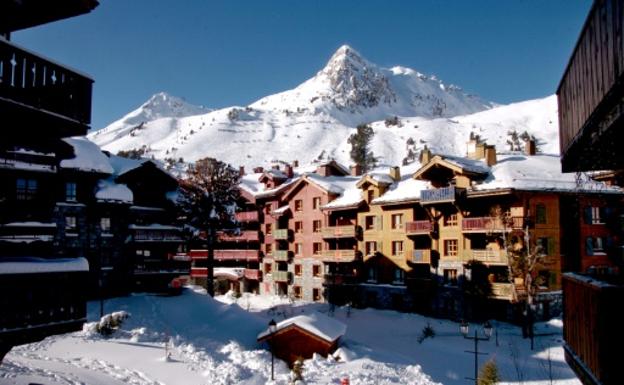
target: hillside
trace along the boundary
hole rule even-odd
[[[341,162],[350,163],[347,139],[358,124],[372,122],[375,132],[372,151],[387,165],[400,164],[410,150],[415,151],[426,144],[435,151],[463,155],[465,143],[470,132],[476,132],[503,151],[509,129],[535,135],[542,144],[542,152],[558,153],[556,98],[552,97],[504,106],[497,106],[478,97],[466,94],[459,88],[405,67],[383,68],[371,63],[350,47],[342,46],[330,59],[325,67],[314,76],[294,89],[265,97],[245,107],[230,107],[213,111],[190,105],[165,93],[157,94],[139,108],[103,129],[90,133],[89,138],[106,150],[116,153],[121,150],[135,150],[162,160],[193,161],[210,155],[234,165],[255,166],[278,160],[286,161],[299,160],[302,165],[320,158],[334,158]],[[386,125],[385,120],[398,116],[398,124]]]

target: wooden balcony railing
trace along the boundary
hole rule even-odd
[[[411,262],[419,264],[420,263],[425,264],[429,264],[431,261],[431,250],[429,249],[416,249],[412,251],[412,257]]]
[[[235,219],[239,222],[257,222],[259,219],[259,215],[257,211],[247,211],[245,212],[239,212],[235,213]]]
[[[17,106],[25,106],[35,111],[41,111],[64,117],[84,125],[89,126],[91,119],[91,112],[92,80],[85,76],[19,47],[5,40],[0,40],[0,101],[12,103]]]
[[[181,242],[182,238],[179,233],[175,232],[168,231],[154,230],[134,230],[134,240],[138,242]]]
[[[288,262],[292,253],[291,251],[287,250],[273,250],[272,254],[274,261]]]
[[[255,230],[243,230],[239,234],[235,234],[219,233],[219,241],[226,242],[259,242],[259,231]]]
[[[622,82],[624,74],[624,14],[621,1],[603,0],[594,1],[558,88],[560,147],[564,172],[583,170],[600,170],[617,168],[609,166],[610,162],[616,162],[621,167],[621,157],[606,154],[617,154],[619,142],[614,143],[614,139],[619,137],[620,125],[614,126],[610,136],[608,128],[622,116],[621,100],[622,96]],[[600,141],[600,136],[604,136],[605,141]]]
[[[595,278],[574,274],[566,273],[563,277],[562,285],[563,291],[563,325],[564,349],[566,361],[585,384],[598,384],[607,385],[624,384],[624,373],[621,369],[621,356],[617,353],[624,343],[624,315],[620,306],[624,293],[624,287],[621,283],[617,284],[610,284]]]
[[[214,250],[214,256],[215,260],[223,261],[232,260],[259,261],[259,250]]]
[[[277,240],[289,240],[290,232],[290,230],[288,229],[275,229],[272,234],[274,239]]]
[[[407,235],[429,234],[433,231],[433,227],[432,223],[428,220],[418,220],[414,221],[406,222],[405,230]]]
[[[355,225],[343,225],[341,226],[328,226],[322,228],[322,238],[355,238],[357,234],[356,227]]]
[[[356,257],[356,251],[352,249],[345,249],[343,250],[339,249],[334,250],[323,250],[321,253],[321,259],[325,262],[353,262]]]
[[[243,273],[244,277],[247,279],[252,280],[256,280],[258,281],[262,279],[262,271],[258,269],[245,269]]]
[[[336,285],[357,284],[358,280],[357,276],[353,274],[335,273],[328,273],[323,276],[323,286]]]
[[[274,282],[290,282],[291,277],[291,273],[287,271],[285,271],[274,270],[271,274]]]
[[[450,186],[441,188],[431,189],[421,191],[421,204],[430,204],[446,202],[454,202],[457,198],[458,195],[461,190],[453,186]]]
[[[481,262],[485,264],[500,265],[507,265],[508,261],[507,253],[502,250],[482,250],[474,249],[472,250],[465,250],[463,256],[465,261],[475,260]]]
[[[522,229],[524,222],[524,217],[512,217],[509,222],[505,225],[502,218],[494,217],[474,217],[470,218],[466,218],[462,219],[462,232],[501,232],[513,229]]]

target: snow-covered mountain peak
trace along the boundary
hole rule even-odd
[[[165,92],[160,92],[150,97],[148,100],[135,111],[141,110],[142,115],[148,120],[152,120],[167,117],[181,117],[202,114],[210,112],[211,110],[201,106],[192,105],[183,99],[169,94]]]

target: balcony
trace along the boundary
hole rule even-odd
[[[257,211],[248,211],[244,212],[239,212],[235,213],[235,217],[236,221],[241,222],[257,222],[259,219],[259,215]]]
[[[35,134],[47,137],[63,137],[81,135],[86,135],[91,119],[91,111],[92,79],[34,54],[7,41],[0,40],[0,114],[6,121],[23,122],[28,128],[21,130],[9,130],[5,134],[24,137]]]
[[[323,262],[336,262],[340,263],[341,262],[346,263],[355,261],[356,257],[356,251],[351,249],[337,249],[335,250],[323,250],[321,253],[321,258]]]
[[[241,232],[238,234],[228,234],[223,232],[219,233],[219,238],[218,236],[219,241],[224,242],[259,242],[259,231],[255,230],[246,230]]]
[[[622,43],[624,36],[622,6],[620,1],[594,1],[558,88],[560,148],[563,172],[597,170],[620,169],[624,164],[620,148],[624,134],[621,121],[624,114],[622,107],[622,96],[624,92],[624,47]]]
[[[405,227],[407,235],[426,235],[430,234],[433,230],[433,224],[428,220],[420,220],[407,222],[406,223]]]
[[[431,189],[421,191],[421,204],[426,205],[426,204],[447,203],[452,203],[456,201],[463,189],[456,188],[455,186],[450,186],[441,188]]]
[[[246,279],[251,280],[255,280],[260,281],[262,278],[262,271],[258,269],[244,269],[244,270],[243,274]]]
[[[524,222],[524,218],[520,217],[514,217],[510,218],[510,222],[505,226],[503,221],[501,218],[493,217],[474,217],[472,218],[466,218],[462,219],[462,231],[468,233],[481,233],[502,232],[514,229],[522,229]]]
[[[290,230],[288,229],[275,229],[272,234],[274,239],[277,240],[284,240],[288,241],[290,237]]]
[[[272,254],[274,261],[287,262],[288,262],[292,253],[291,251],[287,250],[273,250]]]
[[[214,259],[218,261],[251,261],[258,262],[260,253],[259,250],[214,250]]]
[[[511,283],[504,283],[494,282],[496,283],[491,283],[491,287],[492,291],[490,297],[490,298],[500,300],[513,301],[513,287]]]
[[[475,260],[489,265],[508,265],[508,260],[507,253],[502,250],[489,250],[487,249],[483,250],[475,249],[473,250],[465,250],[463,255],[465,261]]]
[[[599,279],[578,274],[565,273],[563,277],[563,330],[565,359],[576,374],[585,384],[607,385],[624,384],[624,373],[621,369],[621,357],[618,353],[624,343],[624,332],[622,328],[624,321],[624,315],[620,306],[624,293],[624,287],[621,282],[609,283]]]
[[[330,226],[322,228],[322,237],[326,239],[337,238],[354,238],[357,236],[357,232],[356,225],[345,225],[341,226]]]
[[[169,231],[151,230],[134,230],[134,241],[137,242],[182,242],[182,237],[176,232]]]
[[[274,282],[290,282],[291,277],[291,273],[287,271],[282,271],[276,270],[271,273]]]
[[[412,251],[412,257],[411,262],[417,264],[430,264],[431,260],[431,250],[429,249],[416,249]]]

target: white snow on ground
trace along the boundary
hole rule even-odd
[[[218,302],[197,291],[186,289],[181,296],[168,297],[140,294],[105,301],[105,312],[126,311],[131,315],[111,337],[103,337],[92,331],[92,325],[87,325],[83,331],[61,336],[50,337],[41,342],[14,348],[6,357],[0,368],[0,384],[87,384],[91,385],[144,384],[265,384],[286,385],[290,379],[287,367],[282,361],[276,361],[276,382],[270,382],[270,353],[256,342],[256,335],[266,328],[271,317],[279,322],[285,318],[320,311],[347,325],[347,331],[335,356],[340,359],[316,357],[305,362],[304,377],[308,385],[340,384],[340,379],[348,376],[352,385],[398,385],[467,384],[464,378],[473,376],[473,355],[463,351],[473,349],[473,343],[460,335],[458,324],[447,320],[428,319],[420,315],[368,309],[336,308],[332,314],[328,305],[293,302],[282,298],[244,294],[240,299],[230,295],[217,297]],[[497,322],[498,337],[479,344],[479,350],[489,353],[487,357],[480,357],[480,363],[491,357],[495,359],[505,383],[543,385],[549,384],[551,376],[555,385],[580,385],[564,360],[561,345],[561,321],[556,320],[538,325],[535,351],[529,350],[529,341],[522,339],[519,327]],[[420,345],[417,340],[427,322],[435,329],[435,337],[425,339]],[[96,321],[100,319],[98,302],[90,302],[89,307],[89,320]],[[166,360],[165,345],[171,354]]]

